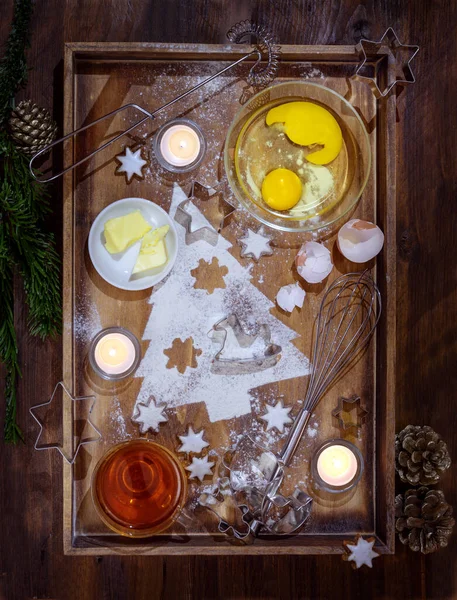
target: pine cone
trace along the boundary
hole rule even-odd
[[[399,533],[399,539],[404,545],[408,544],[411,550],[420,551],[424,554],[430,553],[448,545],[448,538],[456,521],[452,517],[452,508],[445,500],[443,492],[435,489],[431,490],[424,486],[416,489],[411,489],[405,492],[404,496],[400,494],[396,496],[395,501],[396,528]]]
[[[412,485],[433,485],[438,483],[441,473],[448,469],[451,463],[450,456],[446,444],[434,430],[428,426],[424,427],[409,425],[396,435],[395,448],[395,465],[401,480]]]
[[[19,103],[17,107],[13,110],[8,123],[11,137],[16,148],[30,157],[51,143],[55,139],[57,130],[57,125],[47,110],[39,107],[30,100],[26,100]]]

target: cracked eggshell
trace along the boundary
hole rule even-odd
[[[333,268],[330,251],[322,244],[317,242],[306,242],[300,249],[295,259],[295,264],[299,275],[309,283],[320,283],[329,275]]]
[[[382,249],[384,242],[384,235],[380,228],[374,224],[370,222],[358,219],[352,219],[342,226],[338,233],[337,244],[342,255],[349,260],[356,263],[364,263],[375,257]]]
[[[291,313],[296,306],[300,308],[303,306],[304,300],[306,294],[304,290],[302,289],[298,283],[294,283],[296,284],[291,284],[281,287],[278,292],[276,297],[276,301],[279,307],[285,311]]]

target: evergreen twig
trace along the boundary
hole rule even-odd
[[[16,389],[17,379],[21,374],[18,359],[17,339],[14,324],[14,277],[17,272],[22,276],[28,308],[28,323],[30,334],[44,338],[60,331],[61,317],[60,284],[60,260],[55,248],[53,236],[44,232],[44,218],[50,211],[46,188],[34,180],[29,173],[27,157],[15,148],[4,127],[10,115],[12,101],[17,91],[27,81],[27,67],[25,50],[28,45],[28,28],[33,8],[32,0],[15,0],[13,22],[4,57],[0,63],[0,180],[0,361],[5,364],[7,372],[5,384],[6,411],[4,433],[6,441],[15,443],[23,437],[16,420]]]

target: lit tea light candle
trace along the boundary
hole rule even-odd
[[[167,130],[162,137],[160,147],[163,157],[171,164],[175,166],[185,166],[194,162],[198,156],[200,149],[200,143],[198,135],[191,127],[184,125],[174,125]]]
[[[328,484],[335,486],[342,486],[348,484],[354,477],[357,471],[357,460],[355,454],[349,449],[340,445],[333,445],[323,450],[320,454],[317,461],[317,471],[322,480]]]
[[[108,328],[98,333],[96,337],[92,340],[89,356],[91,365],[100,376],[106,379],[121,379],[130,375],[135,369],[139,361],[139,343],[135,336],[127,330],[120,328]]]
[[[119,374],[128,370],[132,365],[135,359],[135,350],[132,341],[125,335],[117,333],[105,335],[97,344],[95,348],[95,359],[100,369],[109,374]]]
[[[177,119],[161,127],[154,140],[154,148],[157,159],[162,166],[169,170],[174,172],[187,171],[196,167],[202,160],[206,146],[203,135],[199,127],[192,121],[185,119]]]
[[[344,440],[332,440],[322,445],[316,452],[313,458],[312,468],[314,477],[319,487],[332,492],[347,491],[356,485],[360,479],[363,469],[363,460],[359,450],[352,444]]]

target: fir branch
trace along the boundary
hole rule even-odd
[[[17,443],[23,436],[16,422],[16,381],[20,371],[18,363],[18,352],[16,336],[14,325],[14,299],[13,276],[13,266],[7,238],[5,224],[2,213],[0,213],[0,336],[0,361],[5,363],[7,370],[5,385],[5,393],[6,409],[4,434],[6,442]]]
[[[44,232],[44,218],[51,211],[45,187],[34,180],[29,171],[27,157],[17,150],[4,127],[10,115],[12,101],[17,91],[27,80],[27,69],[25,50],[28,45],[28,29],[33,7],[33,0],[15,0],[13,22],[4,57],[0,63],[0,361],[5,364],[7,371],[5,385],[6,413],[4,433],[6,441],[15,443],[23,437],[16,421],[16,392],[17,378],[21,375],[18,360],[18,351],[16,333],[14,327],[14,296],[13,277],[16,272],[22,275],[28,308],[28,325],[31,334],[42,338],[59,332],[61,321],[60,280],[60,261],[55,248],[53,236]]]
[[[4,125],[8,119],[11,111],[11,102],[19,88],[25,85],[27,81],[28,72],[25,51],[29,45],[28,32],[30,19],[33,11],[33,5],[32,0],[15,0],[14,9],[14,16],[11,31],[7,41],[5,54],[0,64],[0,127]]]
[[[10,149],[11,156],[3,156],[3,181],[0,187],[0,208],[3,214],[4,226],[10,240],[10,252],[18,265],[19,271],[23,278],[29,312],[29,328],[31,333],[42,338],[59,332],[61,320],[60,285],[60,261],[54,245],[54,237],[50,234],[45,234],[42,229],[44,215],[50,209],[43,195],[43,186],[30,182],[30,174],[21,167],[24,157],[14,149]],[[8,148],[8,141],[2,146]],[[24,180],[24,175],[28,175],[28,180]]]

